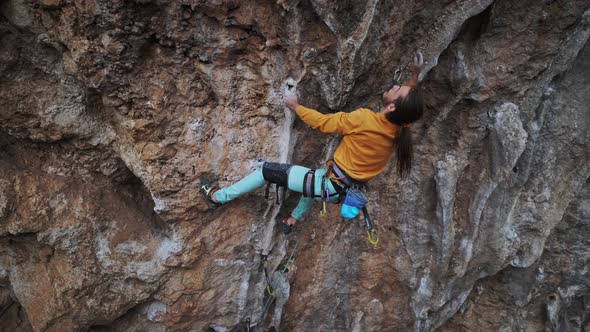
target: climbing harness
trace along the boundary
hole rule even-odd
[[[330,194],[328,189],[325,186],[325,173],[322,179],[322,185],[320,195],[315,195],[315,175],[316,177],[315,170],[309,170],[305,175],[303,179],[303,197],[321,198],[323,202],[328,196],[328,202],[330,198],[340,194],[337,193]]]
[[[306,197],[313,197],[315,193],[315,170],[312,169],[306,173],[304,177],[303,192],[303,196]]]
[[[321,198],[322,203],[320,211],[320,216],[324,217],[327,213],[327,204],[332,197],[341,195],[338,192],[331,194],[326,186],[327,176],[324,174],[321,181],[320,195],[316,195],[315,190],[315,170],[309,170],[305,175],[303,179],[303,197]]]
[[[354,180],[350,177],[332,160],[328,160],[326,163],[326,173],[329,178],[334,181],[338,183],[341,187],[343,186],[350,187],[356,184],[358,186],[363,186],[364,184],[363,182],[359,182]]]

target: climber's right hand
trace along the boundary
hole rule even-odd
[[[421,72],[424,67],[424,65],[423,54],[419,51],[417,51],[414,56],[413,60],[413,64],[412,66],[414,71]]]
[[[420,74],[422,71],[424,67],[424,61],[422,53],[419,51],[417,51],[414,56],[413,60],[412,69],[412,73],[411,78],[409,84],[414,85],[414,86],[418,83]]]

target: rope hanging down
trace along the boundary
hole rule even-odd
[[[263,323],[269,310],[271,305],[274,300],[275,296],[275,289],[277,285],[272,283],[272,281],[269,277],[265,265],[264,269],[265,277],[267,284],[265,291],[268,296],[264,302],[263,306],[263,310],[261,315],[258,321],[251,326],[256,326]],[[308,227],[304,227],[304,231],[299,234],[294,248],[287,260],[279,265],[279,272],[284,274],[284,273],[288,272],[290,264],[292,263],[299,248],[300,243],[305,237],[306,231]],[[307,224],[311,223],[310,220]]]

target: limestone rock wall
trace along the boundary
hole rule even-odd
[[[92,330],[182,331],[259,329],[375,331],[410,330],[588,330],[590,318],[588,274],[588,211],[590,167],[590,45],[590,3],[586,0],[341,1],[63,0],[4,0],[0,5],[0,234],[1,326],[10,330],[59,331]],[[318,167],[331,156],[338,138],[313,131],[282,106],[281,94],[295,88],[302,103],[324,112],[351,111],[359,107],[378,107],[381,94],[390,84],[395,65],[407,66],[417,48],[425,54],[426,67],[422,79],[428,102],[425,118],[412,127],[416,154],[410,178],[400,180],[392,166],[370,184],[370,211],[382,241],[376,246],[369,245],[361,221],[341,222],[337,205],[329,207],[327,217],[319,218],[317,206],[288,238],[274,229],[274,218],[281,208],[261,189],[214,211],[197,194],[200,176],[215,177],[223,187],[236,181],[268,160]],[[264,320],[266,270],[280,289]],[[296,257],[285,274],[280,263],[297,249]],[[293,208],[299,195],[288,194],[281,209]]]

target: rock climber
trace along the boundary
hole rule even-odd
[[[325,133],[344,135],[333,156],[333,160],[328,161],[325,167],[313,170],[303,166],[266,162],[252,173],[236,183],[226,188],[219,188],[203,180],[200,190],[212,205],[217,207],[254,190],[269,182],[303,194],[297,205],[288,218],[276,220],[284,234],[289,234],[296,222],[301,219],[310,206],[313,200],[324,200],[333,203],[339,203],[350,187],[362,185],[382,172],[395,151],[397,155],[397,168],[400,176],[405,176],[410,172],[412,160],[411,124],[419,120],[423,113],[423,98],[419,82],[419,76],[423,67],[423,55],[417,51],[412,66],[411,80],[405,85],[395,84],[383,94],[381,109],[378,113],[364,107],[349,113],[343,112],[324,114],[299,104],[297,96],[293,94],[286,94],[283,98],[286,107],[297,114],[306,124]]]

